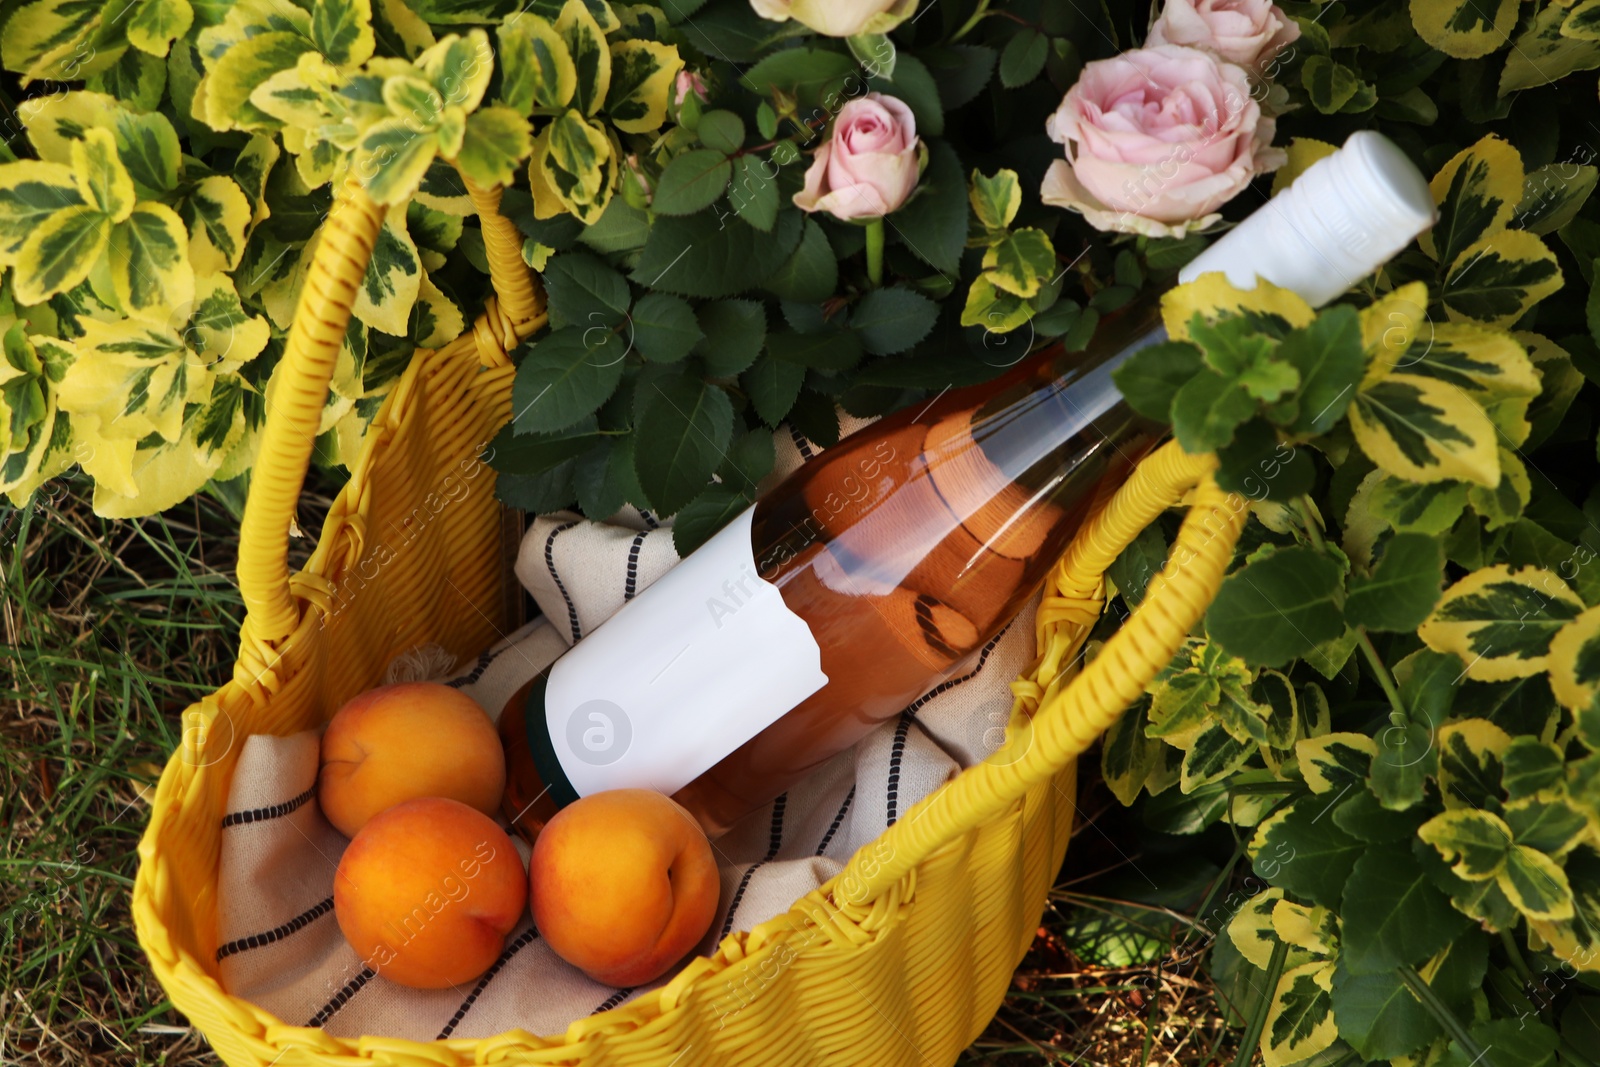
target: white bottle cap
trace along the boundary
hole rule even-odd
[[[1315,308],[1335,299],[1380,267],[1436,221],[1435,206],[1425,177],[1392,141],[1370,130],[1353,133],[1339,150],[1312,165],[1289,186],[1203,252],[1180,272],[1179,282],[1188,282],[1207,272],[1223,271],[1235,287],[1253,289],[1258,277],[1296,292]]]

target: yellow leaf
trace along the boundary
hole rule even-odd
[[[13,293],[17,302],[25,305],[38,304],[55,294],[73,288],[89,276],[90,271],[102,260],[109,238],[110,226],[103,213],[86,205],[57,211],[39,223],[17,251],[14,261]]]
[[[1361,384],[1363,389],[1375,383],[1392,371],[1406,369],[1417,357],[1410,354],[1414,344],[1429,345],[1434,327],[1427,311],[1429,298],[1426,284],[1420,281],[1406,284],[1390,292],[1360,312],[1363,342],[1367,352],[1368,366]]]
[[[124,309],[129,312],[176,308],[184,309],[194,298],[194,271],[188,259],[189,236],[179,216],[165,205],[153,202],[141,202],[126,219],[111,229],[110,258],[115,292]]]
[[[1484,56],[1505,46],[1517,22],[1518,0],[1410,0],[1411,17],[1418,34],[1429,44],[1452,58],[1466,59]]]
[[[1574,711],[1589,707],[1600,684],[1600,608],[1592,608],[1577,616],[1560,629],[1550,643],[1548,663],[1551,687],[1558,701]]]
[[[1429,256],[1446,261],[1452,260],[1468,245],[1504,229],[1521,200],[1525,175],[1522,160],[1515,148],[1495,135],[1487,135],[1449,160],[1430,182],[1430,190],[1442,213],[1435,225],[1419,237],[1420,246]]]
[[[1292,137],[1286,149],[1287,162],[1275,172],[1271,192],[1274,197],[1288,187],[1309,167],[1337,150],[1337,145],[1309,138]]]
[[[1439,293],[1450,320],[1468,320],[1494,327],[1509,327],[1537,303],[1557,291],[1562,286],[1562,276],[1555,254],[1539,236],[1524,230],[1501,230],[1467,246],[1451,264]]]
[[[1242,957],[1263,970],[1269,965],[1276,938],[1273,921],[1274,908],[1283,898],[1283,889],[1271,888],[1256,894],[1240,908],[1228,925],[1227,933]]]
[[[1249,313],[1282,319],[1291,329],[1310,325],[1315,313],[1305,300],[1291,290],[1280,288],[1263,279],[1252,290],[1242,290],[1232,286],[1223,272],[1208,272],[1190,282],[1168,290],[1161,299],[1162,316],[1170,337],[1175,340],[1188,340],[1188,324],[1197,312],[1209,321],[1224,313]]]
[[[29,236],[50,216],[64,209],[83,205],[71,168],[62,163],[23,160],[0,165],[0,267],[14,264],[18,253]]]
[[[1486,413],[1461,390],[1436,378],[1407,373],[1391,374],[1359,392],[1348,416],[1357,442],[1378,467],[1399,478],[1419,482],[1459,479],[1494,488],[1500,479],[1495,428]]]
[[[71,165],[79,193],[86,203],[96,207],[112,223],[119,223],[128,218],[134,208],[135,194],[131,178],[119,159],[114,137],[108,130],[96,128],[84,131],[84,136],[71,145]]]
[[[1531,676],[1545,671],[1553,637],[1584,610],[1584,604],[1559,576],[1548,570],[1529,567],[1514,572],[1506,564],[1475,571],[1447,589],[1433,613],[1417,631],[1422,640],[1435,651],[1456,654],[1466,665],[1466,676],[1477,681],[1502,681]]]

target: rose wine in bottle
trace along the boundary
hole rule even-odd
[[[1155,295],[1108,317],[1085,354],[1046,349],[989,383],[950,392],[869,425],[804,465],[520,690],[501,715],[509,769],[503,812],[530,839],[564,803],[602,789],[639,786],[674,795],[713,837],[770,800],[963,666],[1031,598],[1082,523],[1165,432],[1123,404],[1110,375],[1132,352],[1166,339]],[[1363,279],[1433,222],[1434,207],[1425,179],[1391,142],[1365,131],[1318,164],[1183,269],[1180,282],[1217,270],[1243,288],[1264,277],[1320,306]]]

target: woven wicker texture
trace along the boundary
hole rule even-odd
[[[392,657],[425,641],[469,657],[506,630],[501,522],[491,472],[476,457],[509,416],[513,372],[507,352],[544,323],[542,292],[521,259],[519,232],[498,213],[499,191],[474,189],[495,293],[469,332],[440,350],[420,352],[387,398],[304,571],[288,574],[287,541],[337,349],[382,213],[353,185],[341,190],[302,294],[278,377],[244,522],[238,575],[247,608],[233,680],[183,713],[183,743],[164,768],[141,849],[133,906],[138,938],[166,992],[232,1067],[382,1064],[391,1067],[458,1067],[469,1064],[932,1064],[952,1062],[991,1019],[1030,940],[1069,839],[1074,809],[1075,761],[1170,658],[1215,592],[1244,520],[1244,505],[1211,482],[1212,458],[1187,456],[1172,443],[1152,454],[1089,523],[1053,573],[1037,620],[1039,659],[1018,683],[1007,745],[911,809],[829,883],[771,922],[724,940],[713,957],[694,959],[663,989],[544,1037],[517,1030],[489,1039],[415,1043],[371,1035],[352,1042],[286,1023],[226,993],[216,980],[216,874],[222,811],[242,738],[253,733],[287,734],[321,725],[347,698],[378,683]],[[1192,490],[1191,506],[1169,562],[1134,615],[1081,673],[1068,669],[1103,604],[1102,571],[1138,531]]]

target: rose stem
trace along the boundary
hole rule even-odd
[[[872,287],[877,288],[882,284],[883,256],[885,238],[883,218],[879,217],[867,223],[865,238],[868,277]]]

